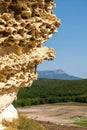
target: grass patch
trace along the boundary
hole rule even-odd
[[[55,106],[56,104],[59,105],[65,105],[68,106],[66,105],[71,106],[87,106],[87,103],[74,102],[68,102],[64,103],[63,102],[59,103],[54,103]]]
[[[46,130],[43,126],[36,121],[32,119],[28,119],[28,118],[24,116],[20,116],[19,119],[12,120],[14,121],[12,122],[8,122],[4,120],[3,121],[3,125],[7,127],[6,130]]]
[[[83,120],[85,121],[76,122],[75,124],[79,126],[87,127],[87,120]]]
[[[77,116],[76,118],[76,116],[72,118],[74,120],[74,124],[79,126],[86,127],[87,127],[87,116]]]

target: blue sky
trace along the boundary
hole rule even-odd
[[[87,0],[55,0],[56,6],[56,7],[54,10],[54,12],[59,19],[61,19],[61,24],[60,28],[59,28],[57,33],[53,35],[53,36],[45,45],[49,47],[53,47],[56,51],[56,56],[54,61],[46,61],[41,65],[39,65],[38,70],[53,70],[62,69],[67,73],[71,75],[78,76],[83,78],[87,78]]]

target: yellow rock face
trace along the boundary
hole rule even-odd
[[[51,49],[42,46],[42,43],[46,42],[51,37],[53,33],[57,32],[57,28],[59,27],[60,23],[60,22],[53,13],[52,10],[55,6],[54,1],[52,0],[0,0],[0,95],[0,113],[9,105],[16,99],[17,91],[18,93],[19,88],[24,87],[31,86],[33,81],[37,79],[37,74],[36,69],[38,64],[42,63],[43,60],[50,60],[54,59],[55,53],[53,49],[51,47]]]

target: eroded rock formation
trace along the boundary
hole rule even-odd
[[[37,79],[37,74],[36,69],[38,64],[42,63],[43,60],[50,60],[54,59],[55,52],[51,47],[50,49],[41,45],[45,42],[51,37],[53,33],[57,32],[57,28],[59,27],[60,23],[60,22],[53,13],[52,10],[55,7],[54,0],[0,0],[0,113],[2,113],[4,109],[6,109],[17,97],[18,90],[22,87],[24,87],[31,86],[33,81]]]

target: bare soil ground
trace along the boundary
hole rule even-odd
[[[47,129],[45,130],[87,130],[87,128],[80,127],[74,126],[62,125],[58,125],[48,122],[41,122],[39,120],[39,124],[40,123]]]
[[[87,128],[83,128],[74,126],[73,124],[74,120],[73,121],[74,117],[76,117],[87,116],[87,106],[83,105],[69,104],[55,104],[53,105],[45,105],[33,106],[25,108],[18,108],[19,113],[22,114],[23,114],[30,118],[34,119],[38,121],[41,121],[39,122],[46,126],[46,128],[49,128],[46,130],[51,130],[52,127],[52,130],[87,130]],[[54,126],[55,124],[55,128]]]

